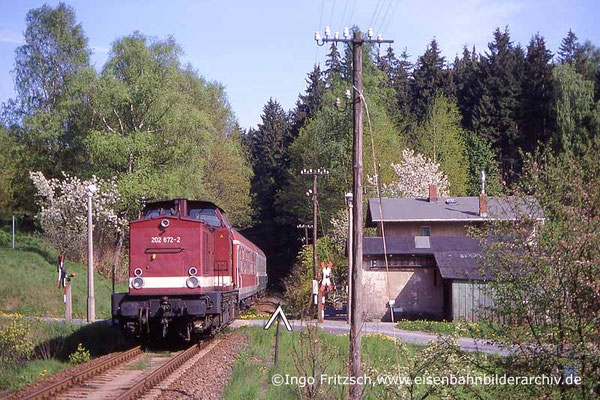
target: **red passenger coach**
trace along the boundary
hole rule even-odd
[[[210,202],[177,199],[147,204],[143,211],[143,218],[130,222],[129,293],[112,294],[112,314],[128,332],[142,336],[158,333],[164,337],[174,330],[189,340],[193,334],[212,332],[233,320],[239,312],[240,305],[251,303],[265,290],[267,282],[265,255],[260,249],[231,227],[222,209]]]

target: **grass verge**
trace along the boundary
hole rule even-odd
[[[579,398],[579,387],[567,385],[562,392],[558,385],[498,384],[483,383],[483,379],[503,376],[517,378],[539,376],[531,370],[531,366],[521,365],[514,358],[461,351],[452,335],[438,339],[427,346],[410,345],[381,334],[365,334],[362,340],[362,375],[365,379],[363,399],[405,398],[410,399],[502,399]],[[222,397],[227,400],[256,399],[278,400],[285,399],[348,399],[350,383],[345,380],[348,375],[348,336],[328,334],[316,328],[310,333],[308,328],[289,333],[284,330],[280,335],[279,362],[274,366],[274,329],[267,331],[260,327],[241,327],[238,331],[249,336],[249,343],[237,359]],[[449,380],[456,379],[455,383],[433,383],[433,379]],[[388,380],[395,377],[407,379],[411,381]]]
[[[56,287],[56,264],[57,252],[40,238],[24,235],[17,235],[15,251],[11,249],[11,238],[9,233],[0,230],[0,277],[0,310],[10,313],[18,313],[29,316],[64,317],[63,290]],[[86,314],[87,290],[87,267],[82,264],[66,261],[67,272],[77,274],[71,281],[72,289],[73,318],[84,318]],[[110,295],[112,291],[112,285],[111,280],[95,273],[95,286],[96,318],[107,318],[111,317],[110,302]],[[115,290],[119,291],[127,291],[126,284],[119,284]]]
[[[484,339],[495,339],[503,335],[503,329],[502,325],[492,323],[459,321],[440,321],[418,320],[406,320],[404,319],[397,322],[396,327],[403,330],[427,332],[432,333],[446,335],[452,335],[457,334],[460,336]]]

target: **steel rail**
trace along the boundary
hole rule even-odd
[[[125,352],[118,353],[113,356],[108,358],[99,364],[93,365],[61,380],[27,395],[21,398],[23,400],[36,400],[49,399],[54,397],[59,393],[89,378],[97,375],[115,366],[123,363],[142,353],[141,346],[137,346]]]
[[[117,397],[115,400],[128,400],[137,398],[153,388],[158,383],[163,380],[177,369],[192,357],[207,347],[211,340],[207,340],[194,345],[165,363],[154,371],[143,378],[128,390]]]

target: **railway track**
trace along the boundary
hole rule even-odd
[[[25,400],[58,399],[64,400],[79,399],[104,399],[109,398],[122,400],[135,399],[142,397],[190,360],[212,344],[216,344],[216,339],[199,342],[185,350],[166,357],[160,354],[144,353],[140,346],[124,352],[118,353],[98,364],[78,372],[51,385],[40,389],[21,398]],[[127,368],[135,359],[141,359],[140,355],[150,357],[148,370]]]

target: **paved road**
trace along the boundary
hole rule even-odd
[[[427,345],[429,342],[437,340],[437,335],[424,332],[403,330],[396,328],[392,322],[365,322],[363,325],[363,333],[378,333],[393,337],[407,343],[422,345]],[[462,350],[467,351],[475,351],[506,356],[510,353],[508,351],[492,344],[485,340],[469,338],[458,338],[456,341]],[[323,330],[327,332],[338,334],[347,334],[349,331],[349,325],[344,321],[326,320],[323,325]],[[244,326],[264,326],[267,320],[244,320],[240,319],[235,321],[230,326],[234,328]],[[300,329],[308,323],[306,321],[292,320],[290,322],[294,330]]]

